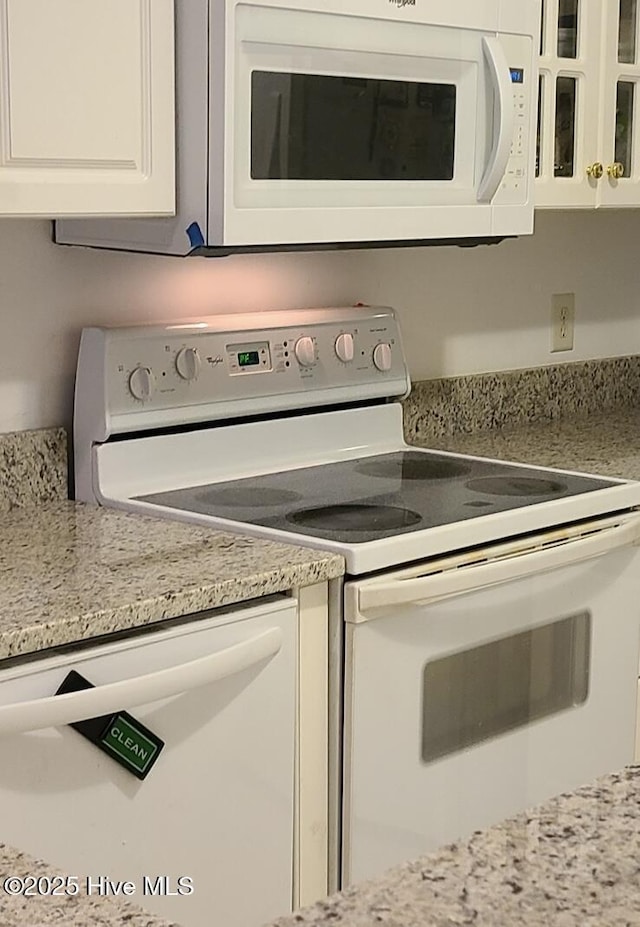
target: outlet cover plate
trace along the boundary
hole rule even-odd
[[[573,351],[574,343],[575,309],[575,293],[570,293],[552,294],[551,311],[551,352]]]

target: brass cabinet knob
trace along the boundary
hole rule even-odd
[[[624,175],[624,165],[619,162],[615,162],[607,167],[607,173],[610,178],[615,179],[621,179]]]
[[[587,166],[586,171],[587,175],[597,180],[601,178],[603,174],[604,170],[603,166],[601,162],[595,162],[592,164]]]

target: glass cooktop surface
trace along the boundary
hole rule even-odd
[[[616,481],[543,470],[487,460],[450,456],[429,451],[410,450],[372,456],[176,490],[137,496],[139,500],[181,510],[349,544],[368,542],[535,504],[543,503],[616,485]]]

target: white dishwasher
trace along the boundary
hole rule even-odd
[[[272,596],[257,602],[139,629],[126,637],[0,668],[0,840],[50,862],[68,876],[76,877],[79,894],[122,893],[125,880],[135,887],[126,900],[188,927],[255,927],[292,909],[297,602],[286,596]],[[64,680],[78,690],[56,695]]]

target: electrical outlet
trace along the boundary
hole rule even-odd
[[[574,350],[575,297],[574,293],[552,294],[551,311],[551,352],[557,352]]]

